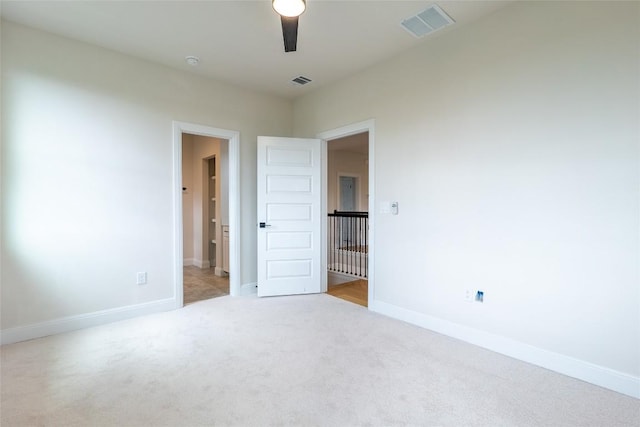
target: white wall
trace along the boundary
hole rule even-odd
[[[104,314],[125,315],[130,307],[169,308],[174,297],[172,146],[172,120],[240,131],[240,187],[242,252],[240,258],[240,284],[256,282],[255,239],[256,135],[290,135],[292,123],[292,107],[289,101],[244,90],[126,56],[108,50],[2,22],[2,180],[2,227],[1,320],[4,342],[49,331],[65,330],[78,318],[93,319]],[[148,272],[148,285],[139,286],[135,284],[137,271]]]
[[[552,366],[564,363],[584,378],[592,374],[607,387],[619,380],[619,390],[639,396],[640,354],[639,199],[639,3],[633,2],[517,2],[474,24],[456,29],[400,56],[294,102],[294,135],[309,135],[368,119],[375,118],[375,201],[399,200],[400,215],[376,215],[375,299],[373,308],[507,352]],[[464,302],[465,289],[484,290],[484,304]]]

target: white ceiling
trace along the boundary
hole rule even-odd
[[[421,43],[429,43],[509,3],[505,1],[437,1],[440,5],[457,23],[425,38],[416,39],[400,26],[402,20],[434,3],[430,1],[369,0],[351,1],[327,0],[307,0],[307,10],[299,19],[298,52],[284,53],[279,16],[271,9],[271,0],[250,1],[246,0],[166,1],[141,0],[135,1],[110,0],[104,1],[46,1],[2,0],[0,13],[4,19],[97,45],[127,54],[237,85],[281,96],[290,99],[355,73]],[[314,80],[303,87],[292,84],[290,80],[300,74]],[[189,55],[199,56],[201,61],[197,68],[187,65],[183,58]]]

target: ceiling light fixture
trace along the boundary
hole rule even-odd
[[[195,56],[188,56],[184,58],[187,63],[188,64],[192,66],[196,66],[198,65],[200,60],[199,57]]]
[[[296,17],[301,15],[305,11],[306,7],[306,0],[272,0],[272,6],[275,11],[280,15],[286,17]]]

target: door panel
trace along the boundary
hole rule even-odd
[[[267,241],[267,250],[301,249],[312,249],[311,243],[312,243],[312,232],[271,232],[266,235]]]
[[[356,178],[347,176],[340,176],[340,211],[356,211]]]
[[[312,220],[312,204],[296,204],[278,203],[276,204],[266,203],[267,221],[270,224],[275,221],[298,221],[307,222]]]
[[[308,176],[267,176],[267,191],[272,194],[279,192],[294,192],[309,193],[311,189],[312,178]]]
[[[321,243],[320,239],[322,215],[321,210],[321,167],[320,140],[312,139],[265,137],[258,137],[258,196],[257,204],[259,225],[257,238],[258,248],[258,295],[263,296],[317,293],[321,292]]]

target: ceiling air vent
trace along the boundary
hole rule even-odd
[[[292,79],[292,82],[297,84],[300,85],[304,85],[310,83],[312,80],[306,77],[302,76],[299,76]]]
[[[456,22],[450,17],[437,5],[433,5],[421,12],[402,21],[401,25],[415,37],[419,38],[434,32],[454,23]]]

